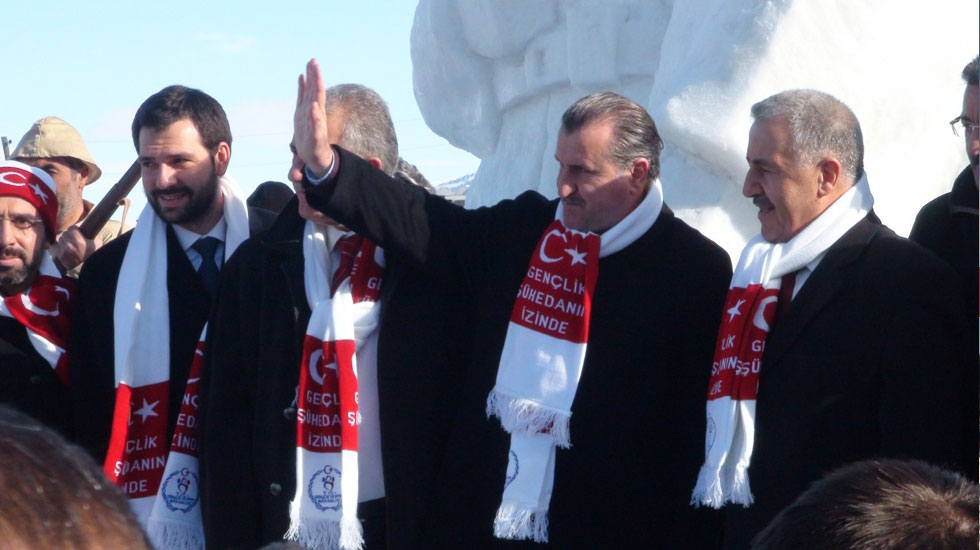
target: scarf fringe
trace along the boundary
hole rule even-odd
[[[555,446],[565,449],[571,448],[570,437],[570,412],[548,408],[532,400],[508,396],[494,389],[488,397],[486,412],[488,418],[495,416],[499,419],[504,429],[509,433],[548,434],[551,438]]]
[[[359,550],[363,548],[364,543],[362,526],[357,517],[344,517],[341,521],[340,537],[339,541],[341,550]]]
[[[729,494],[726,495],[726,501],[748,507],[754,503],[754,498],[751,492],[746,468],[742,467],[736,467],[730,488]]]
[[[541,543],[548,543],[548,508],[531,508],[519,503],[503,503],[498,510],[494,522],[494,534],[497,538],[513,540],[531,540]]]
[[[343,517],[340,522],[332,520],[313,520],[305,519],[292,520],[289,529],[283,539],[295,541],[314,550],[361,550],[364,544],[362,527],[359,520],[355,517]]]
[[[731,482],[727,484],[727,491],[723,488],[722,477],[718,471],[707,465],[703,465],[699,473],[695,488],[689,504],[695,507],[707,506],[718,510],[726,503],[740,504],[745,507],[751,506],[755,502],[750,487],[746,469],[737,467],[732,475],[724,477],[731,477]]]
[[[719,473],[714,467],[704,464],[699,472],[697,481],[689,503],[695,507],[707,506],[718,510],[724,503],[724,496]]]
[[[169,550],[201,550],[205,549],[203,530],[200,525],[193,525],[181,522],[154,521],[152,519],[147,527],[147,533],[154,547]]]

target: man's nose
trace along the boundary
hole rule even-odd
[[[574,193],[576,189],[574,182],[569,177],[565,176],[560,172],[557,179],[557,190],[559,198],[566,198]]]
[[[294,156],[292,164],[288,172],[287,177],[291,182],[298,184],[302,183],[303,177],[303,171],[304,164],[302,160],[295,156]]]
[[[161,189],[169,188],[177,183],[176,172],[173,168],[164,163],[159,165],[156,176],[157,178],[157,187]]]
[[[742,193],[746,198],[751,198],[757,195],[761,194],[761,187],[751,173],[748,171],[743,182]]]
[[[15,244],[14,236],[17,230],[9,219],[5,217],[0,217],[0,245],[5,247],[10,245]]]

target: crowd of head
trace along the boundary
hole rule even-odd
[[[893,233],[876,215],[859,117],[841,100],[817,89],[784,90],[753,104],[742,194],[757,207],[760,231],[733,265],[725,251],[672,214],[660,180],[661,136],[645,108],[613,92],[588,94],[565,109],[555,143],[556,199],[531,191],[489,207],[469,211],[430,193],[423,175],[403,159],[386,102],[359,83],[327,87],[315,59],[300,76],[287,184],[265,181],[246,199],[232,173],[232,131],[221,103],[203,91],[173,84],[152,95],[137,110],[131,129],[147,205],[133,226],[106,220],[114,205],[83,201],[83,189],[103,175],[77,130],[56,116],[37,120],[0,170],[0,548],[491,548],[524,539],[556,547],[947,549],[977,547],[980,487],[977,483],[978,391],[977,320],[978,86],[976,58],[964,68],[963,110],[949,125],[965,138],[968,163],[948,193],[924,206],[908,240]]]

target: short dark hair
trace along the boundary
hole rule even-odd
[[[387,105],[383,99],[373,90],[363,85],[347,83],[333,86],[326,90],[326,110],[329,114],[340,110],[346,113],[346,122],[338,143],[343,147],[363,158],[377,157],[382,161],[382,170],[390,176],[394,173],[399,159],[397,138]]]
[[[964,81],[969,85],[978,85],[978,61],[978,57],[976,57],[965,66],[961,74]]]
[[[5,405],[0,406],[0,496],[0,538],[12,547],[30,549],[67,548],[124,548],[136,550],[149,550],[151,546],[124,496],[105,476],[102,471],[82,449],[68,443],[59,435],[30,417]]]
[[[880,459],[857,462],[840,468],[814,484],[778,515],[753,541],[752,550],[834,550],[893,550],[916,548],[928,548],[934,550],[951,550],[978,547],[978,506],[980,502],[980,486],[955,473],[915,460]]]
[[[221,105],[211,96],[200,90],[178,85],[171,85],[148,97],[139,108],[132,123],[132,134],[135,147],[139,153],[139,133],[143,127],[159,131],[180,120],[187,119],[192,122],[200,135],[204,145],[213,155],[222,141],[230,146],[232,142],[230,127],[226,114]]]
[[[601,92],[582,97],[567,109],[562,116],[561,128],[566,134],[575,132],[590,123],[610,118],[615,122],[613,143],[610,145],[609,158],[621,168],[629,168],[637,158],[645,158],[650,162],[649,175],[650,182],[659,177],[660,165],[660,154],[663,149],[663,142],[652,119],[646,109],[625,97],[612,92]]]
[[[400,178],[414,185],[421,187],[431,194],[435,194],[435,187],[430,183],[416,166],[403,158],[399,157],[394,175],[395,178]]]
[[[293,188],[284,183],[270,180],[259,184],[246,200],[246,204],[251,207],[261,208],[278,214],[295,195]]]

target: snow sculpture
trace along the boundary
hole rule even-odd
[[[946,122],[959,114],[963,88],[959,70],[976,54],[980,5],[968,0],[933,2],[926,11],[910,0],[684,0],[640,0],[609,2],[578,0],[420,0],[411,39],[416,99],[430,129],[482,159],[467,196],[467,206],[491,204],[530,188],[555,197],[556,162],[552,159],[561,113],[577,98],[594,91],[612,90],[647,106],[665,142],[661,174],[667,203],[683,218],[737,256],[746,239],[759,232],[755,209],[741,195],[751,104],[787,88],[814,87],[838,96],[855,111],[864,128],[867,168],[879,216],[898,233],[907,233],[920,206],[946,190],[966,162],[962,141],[951,134]]]

